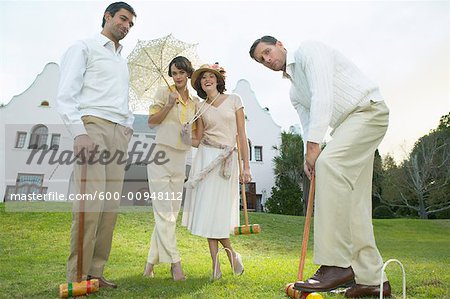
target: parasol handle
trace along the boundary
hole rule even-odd
[[[173,89],[172,87],[165,78],[164,76],[161,76],[168,87],[172,92],[177,92],[174,90]]]

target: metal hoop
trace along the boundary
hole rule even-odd
[[[403,299],[406,299],[406,275],[404,267],[400,261],[396,259],[389,259],[389,260],[385,262],[382,268],[380,282],[380,293],[379,298],[382,299],[383,299],[383,275],[388,264],[392,262],[395,262],[400,265],[402,272],[402,281],[403,281],[402,285],[403,295]]]

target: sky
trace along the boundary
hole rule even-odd
[[[437,127],[440,117],[450,112],[450,1],[444,1],[155,1],[129,0],[137,14],[135,25],[122,43],[124,47],[122,54],[126,57],[132,51],[138,40],[149,40],[172,34],[176,38],[189,43],[197,43],[198,55],[202,63],[213,63],[217,61],[227,69],[227,88],[230,93],[241,78],[248,81],[261,106],[268,108],[275,122],[287,131],[291,125],[299,124],[299,119],[289,100],[289,81],[281,79],[281,73],[268,70],[250,59],[247,51],[254,40],[264,35],[273,35],[293,50],[304,40],[319,40],[337,49],[359,66],[368,77],[377,82],[391,112],[389,129],[379,148],[381,155],[392,154],[399,162],[405,157],[417,139]],[[0,0],[0,24],[3,29],[0,41],[0,103],[5,104],[28,88],[47,63],[52,62],[59,63],[64,52],[74,41],[91,36],[100,31],[103,12],[111,1],[10,1]]]

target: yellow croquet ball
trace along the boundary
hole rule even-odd
[[[318,293],[311,293],[307,295],[306,299],[323,299],[323,297]]]

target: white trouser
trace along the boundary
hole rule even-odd
[[[388,126],[389,111],[384,102],[370,102],[357,107],[336,129],[332,136],[334,138],[325,146],[316,163],[316,187],[314,229],[314,264],[344,267],[352,266],[355,273],[355,279],[357,284],[375,285],[379,283],[383,262],[375,242],[372,223],[372,177],[374,153],[385,134]]]

